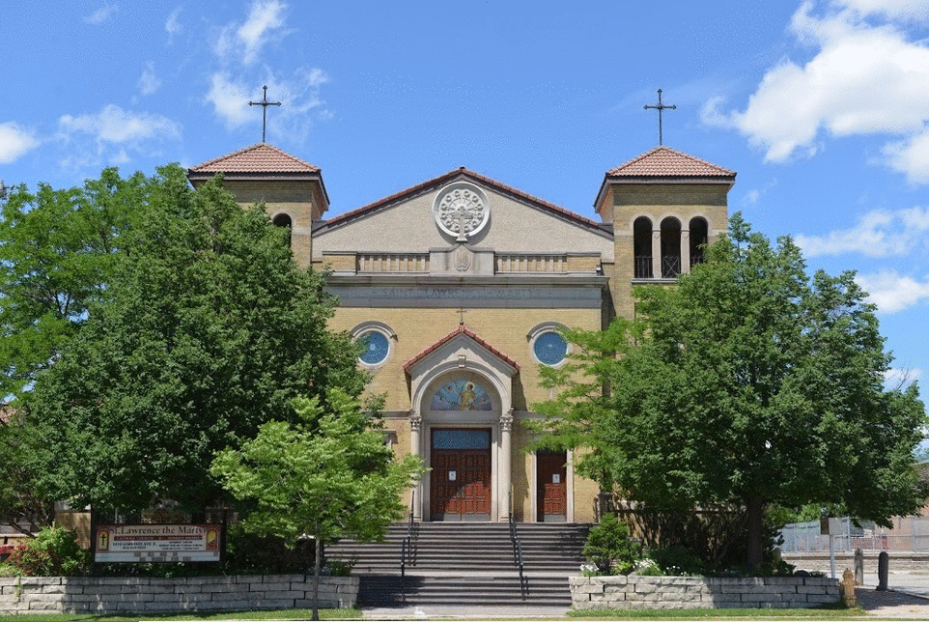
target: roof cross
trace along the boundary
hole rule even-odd
[[[457,311],[460,315],[460,325],[464,325],[464,314],[468,312],[468,310],[464,308],[463,304]]]
[[[662,113],[664,109],[676,110],[676,105],[663,105],[662,100],[662,89],[658,89],[658,105],[644,105],[644,109],[656,109],[658,112],[659,136],[659,145],[662,146]]]
[[[258,102],[249,102],[250,106],[258,105],[262,106],[263,114],[263,127],[262,142],[265,143],[266,129],[266,112],[268,106],[281,106],[281,102],[269,102],[267,99],[267,86],[263,86],[263,100]]]

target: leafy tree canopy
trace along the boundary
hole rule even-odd
[[[215,179],[194,191],[188,186],[184,170],[174,164],[139,182],[141,197],[134,204],[130,225],[120,233],[120,249],[105,281],[105,296],[88,304],[85,323],[61,350],[54,364],[37,376],[33,389],[22,397],[33,434],[35,472],[43,474],[39,484],[58,498],[128,512],[143,509],[160,499],[172,499],[194,512],[219,498],[221,489],[208,472],[214,453],[253,436],[260,425],[272,419],[287,420],[294,416],[289,400],[297,395],[325,396],[328,389],[338,385],[354,396],[361,392],[365,378],[357,371],[355,347],[347,337],[326,331],[332,302],[324,292],[322,276],[296,268],[283,230],[272,226],[262,206],[243,210]]]
[[[244,442],[239,449],[227,449],[219,454],[211,470],[238,501],[252,504],[241,525],[247,530],[258,535],[277,535],[286,543],[295,543],[302,536],[313,536],[318,543],[329,543],[340,537],[351,536],[362,541],[382,538],[388,525],[402,518],[404,509],[400,501],[400,493],[412,484],[422,470],[419,457],[411,453],[401,461],[394,461],[391,450],[384,445],[381,432],[372,428],[373,420],[363,411],[357,400],[336,388],[327,393],[328,406],[323,406],[319,398],[298,397],[291,401],[298,418],[293,423],[274,421],[264,424],[254,439]],[[317,591],[321,561],[321,547],[317,546],[314,587],[314,619],[317,619]]]
[[[0,399],[21,394],[50,363],[87,317],[88,305],[104,297],[113,262],[133,213],[144,200],[150,180],[139,174],[123,180],[115,169],[104,169],[99,180],[88,180],[82,188],[56,190],[43,183],[33,195],[23,187],[16,188],[4,203],[0,215]]]
[[[787,236],[773,245],[761,233],[753,233],[738,213],[731,218],[729,235],[708,248],[707,262],[682,275],[677,287],[644,287],[637,290],[637,321],[619,319],[603,332],[570,332],[567,337],[579,346],[570,364],[559,369],[543,368],[546,384],[561,390],[556,398],[535,407],[549,417],[538,426],[554,433],[542,444],[590,449],[580,457],[580,470],[623,497],[654,509],[682,511],[702,507],[733,507],[748,511],[748,564],[754,568],[760,563],[763,549],[763,512],[767,505],[797,507],[813,503],[841,508],[854,517],[888,525],[890,516],[912,514],[922,501],[911,457],[928,419],[916,385],[886,391],[882,382],[892,356],[884,352],[875,312],[849,271],[835,278],[820,270],[810,278],[799,250]]]

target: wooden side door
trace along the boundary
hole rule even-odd
[[[564,522],[567,518],[567,497],[566,464],[567,460],[565,452],[538,452],[537,457],[537,521],[542,522]]]

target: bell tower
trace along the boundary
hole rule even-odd
[[[246,207],[263,201],[274,225],[289,228],[292,251],[299,266],[309,267],[312,255],[312,222],[321,220],[330,205],[320,169],[269,144],[262,142],[187,169],[189,181],[196,188],[220,172],[224,175],[224,188],[234,195],[237,202]]]
[[[620,316],[634,317],[633,286],[643,284],[674,284],[679,274],[689,272],[692,266],[703,261],[704,246],[726,231],[728,217],[727,194],[735,182],[736,173],[664,146],[659,146],[607,172],[595,202],[595,208],[603,222],[613,224],[615,258],[612,293],[615,312]]]

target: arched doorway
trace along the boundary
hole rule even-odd
[[[498,500],[500,485],[498,481],[501,444],[501,400],[490,379],[474,371],[457,371],[442,375],[429,384],[420,405],[422,420],[422,454],[426,463],[430,468],[423,486],[423,516],[431,521],[497,521],[500,513]]]

